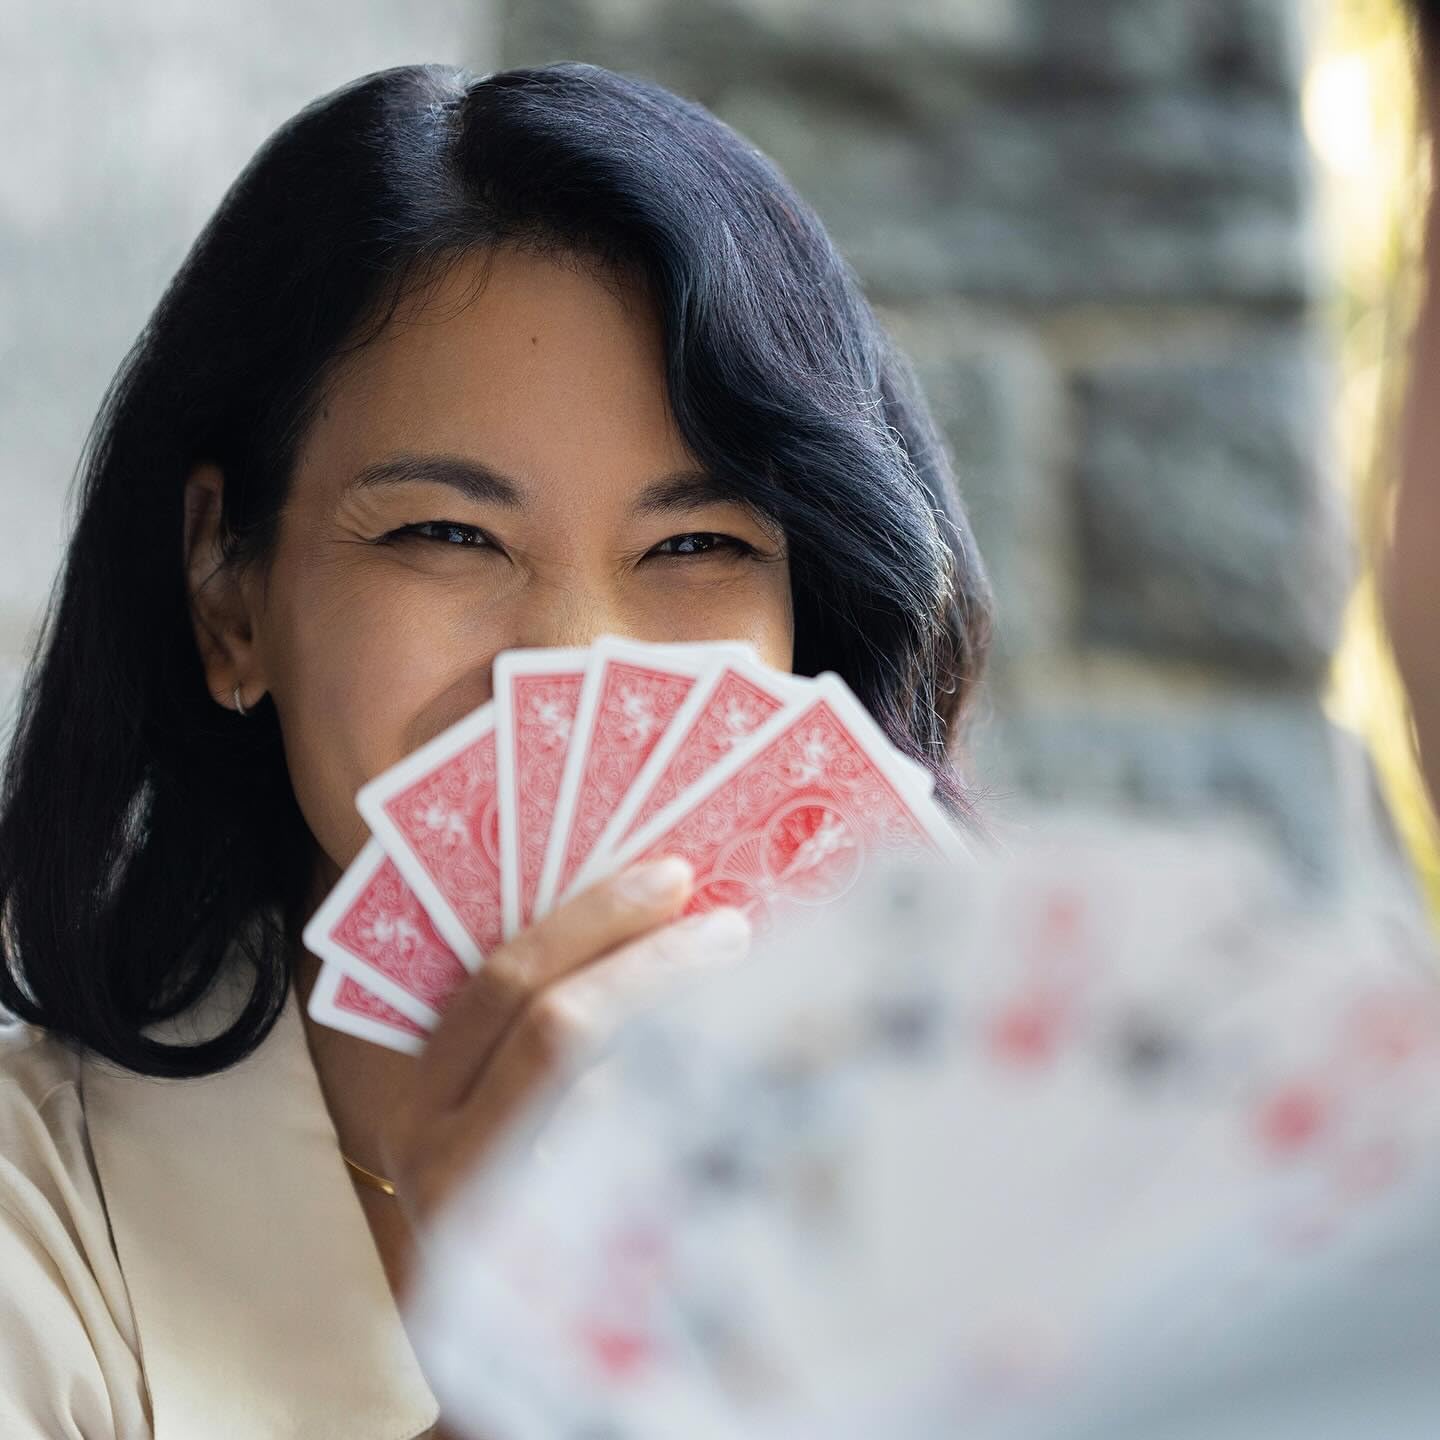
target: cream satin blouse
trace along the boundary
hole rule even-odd
[[[438,1406],[413,1353],[323,1101],[293,990],[279,1022],[255,1055],[225,1073],[194,1080],[145,1079],[69,1051],[41,1030],[0,1022],[0,1435],[6,1440],[398,1440],[421,1436],[437,1422]],[[208,1035],[225,1010],[223,982],[189,1013],[147,1033],[191,1041]]]

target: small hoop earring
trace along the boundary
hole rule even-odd
[[[247,712],[241,700],[240,687],[238,684],[234,689],[233,696],[235,708],[242,717],[247,716]]]

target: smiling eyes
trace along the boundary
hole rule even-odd
[[[476,527],[457,522],[434,520],[406,525],[388,533],[383,539],[391,543],[418,540],[438,545],[462,548],[496,548],[485,533]],[[645,555],[678,556],[694,556],[726,552],[739,556],[758,555],[755,548],[739,538],[716,532],[686,532],[665,539],[647,551]]]
[[[426,539],[437,543],[478,548],[486,547],[493,548],[484,533],[476,528],[456,522],[442,521],[427,521],[402,526],[383,537],[388,541],[402,541],[412,539]]]
[[[718,550],[727,550],[737,554],[747,555],[759,553],[752,546],[736,537],[714,532],[692,532],[669,537],[651,549],[647,554],[692,555],[711,553]],[[672,545],[678,547],[669,551],[665,547]]]

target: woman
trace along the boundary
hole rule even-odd
[[[317,967],[296,941],[306,917],[363,843],[355,789],[488,697],[491,659],[511,646],[581,644],[606,631],[658,641],[745,638],[775,667],[840,673],[958,814],[967,809],[949,749],[987,650],[987,589],[941,443],[907,365],[889,344],[817,219],[764,158],[699,106],[593,66],[564,65],[478,77],[445,66],[403,67],[367,76],[309,106],[262,147],[196,243],[109,390],[86,451],[77,527],[22,702],[0,813],[0,1002],[22,1020],[0,1044],[0,1432],[11,1437],[410,1436],[430,1431],[437,1410],[398,1322],[417,1232],[581,1029],[646,979],[744,947],[745,925],[733,911],[676,924],[691,878],[683,863],[661,861],[582,894],[491,955],[415,1060],[312,1025],[303,1010]]]

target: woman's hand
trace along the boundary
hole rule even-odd
[[[685,860],[668,858],[643,865],[594,885],[494,951],[455,995],[416,1063],[411,1083],[377,1140],[411,1229],[423,1228],[528,1098],[610,1029],[640,996],[663,986],[668,976],[686,968],[738,958],[749,946],[750,930],[742,913],[726,908],[675,922],[693,891],[693,873]]]

